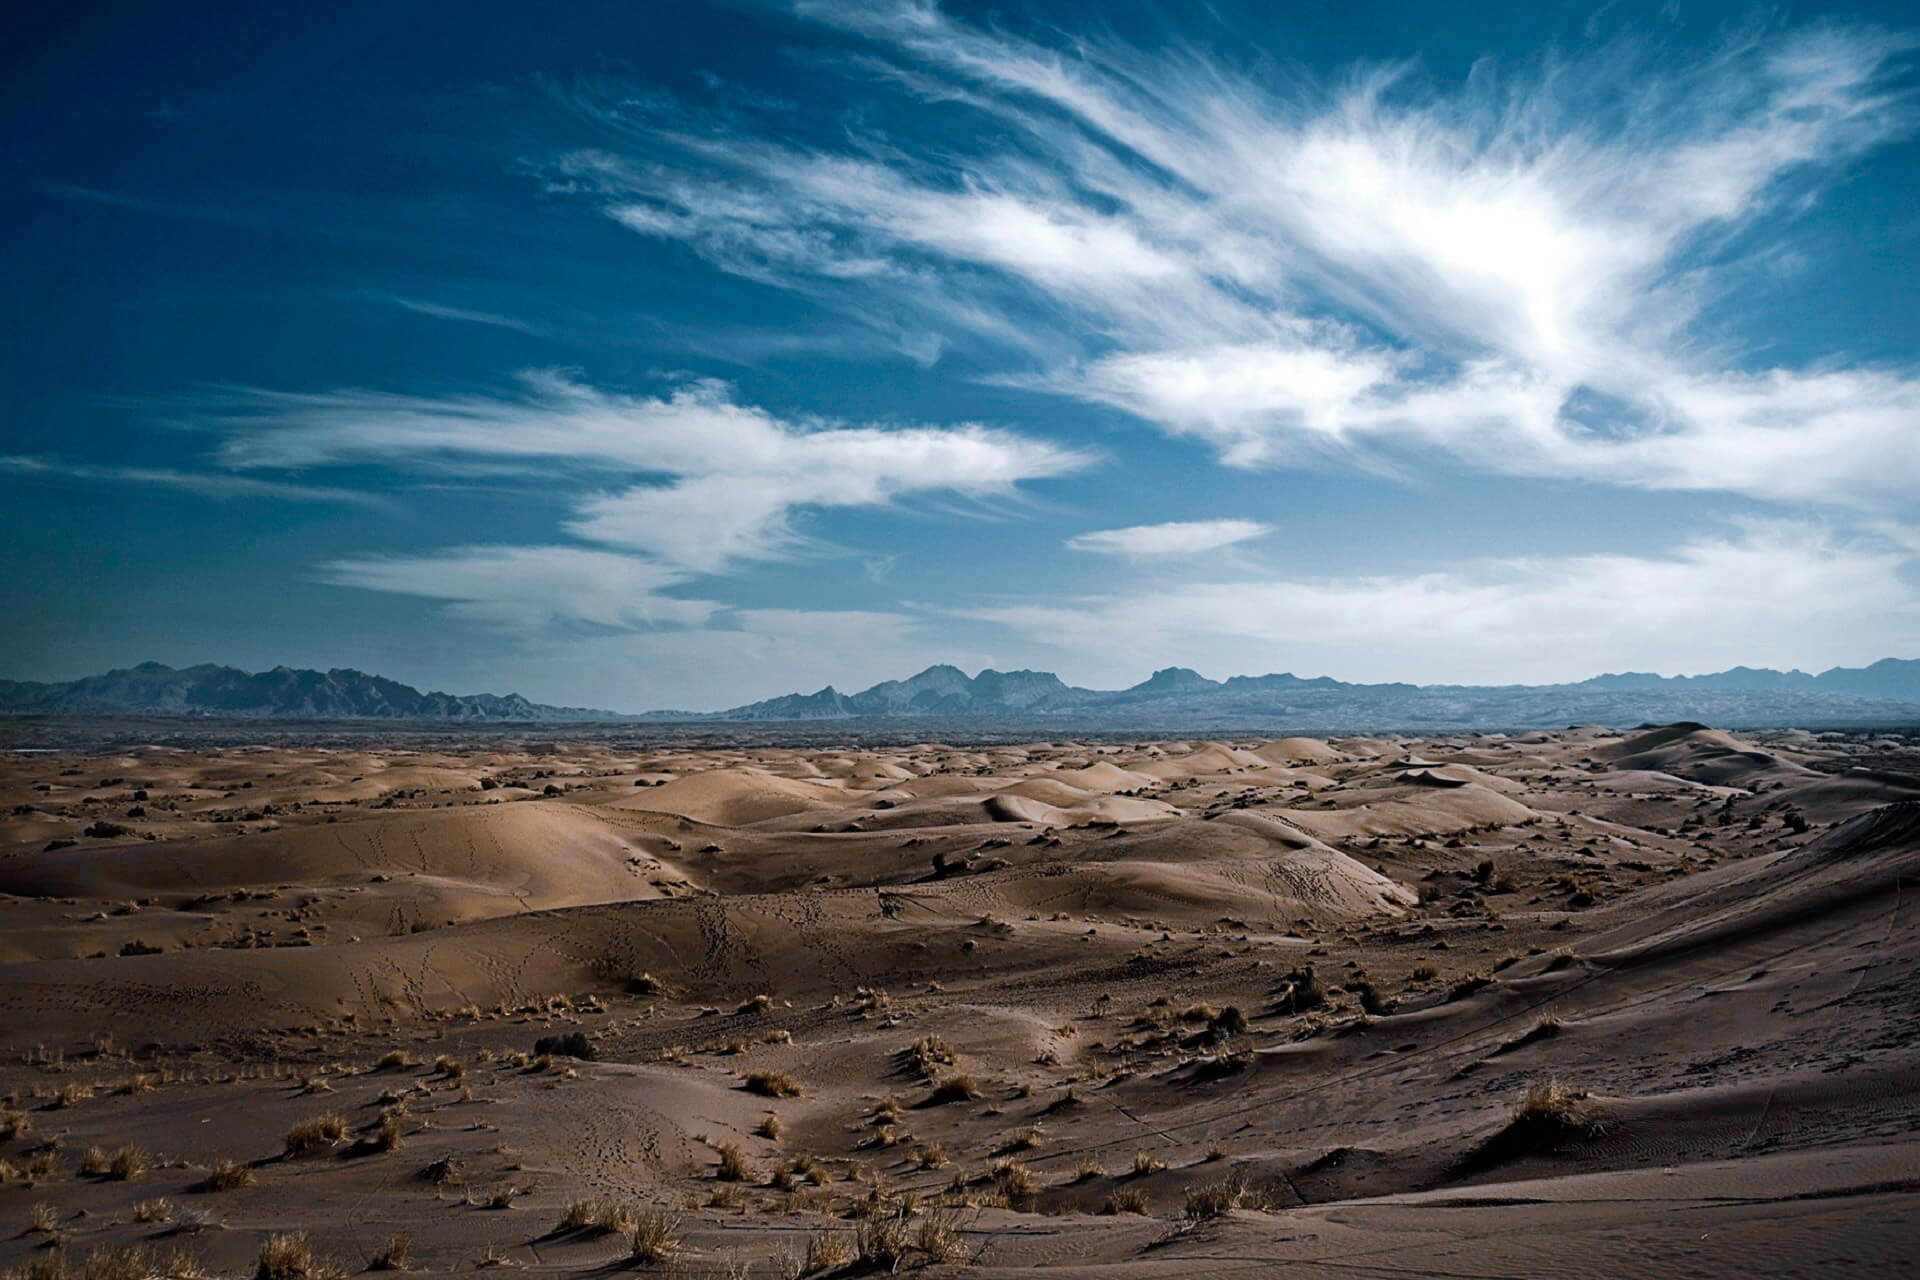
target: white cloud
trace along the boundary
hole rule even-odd
[[[1151,591],[1013,603],[967,612],[1061,651],[1060,665],[1077,679],[1124,684],[1146,671],[1175,662],[1225,674],[1282,670],[1360,680],[1478,683],[1553,682],[1624,668],[1709,672],[1738,664],[1817,668],[1920,650],[1920,592],[1910,580],[1913,546],[1886,539],[1846,539],[1800,524],[1759,524],[1723,537],[1697,539],[1663,558],[1603,554],[1480,560],[1429,573],[1351,579],[1273,578],[1155,585]]]
[[[1042,360],[1001,380],[1115,407],[1213,446],[1228,465],[1264,468],[1319,454],[1378,467],[1380,456],[1436,449],[1479,469],[1644,487],[1729,491],[1772,500],[1882,505],[1920,482],[1920,452],[1907,447],[1920,387],[1912,369],[1802,368],[1758,369],[1702,319],[1740,277],[1794,252],[1788,243],[1721,249],[1765,216],[1807,207],[1859,154],[1909,132],[1914,112],[1888,84],[1903,38],[1829,25],[1748,38],[1684,67],[1620,47],[1504,73],[1488,63],[1459,85],[1425,84],[1404,68],[1358,69],[1337,84],[1270,72],[1256,79],[1192,53],[1149,56],[1093,39],[1066,53],[950,18],[928,3],[801,5],[803,13],[872,38],[895,59],[890,82],[948,106],[982,112],[992,126],[936,152],[857,137],[841,152],[809,150],[613,107],[633,156],[581,152],[560,162],[569,182],[635,231],[682,241],[720,266],[873,315],[911,313]]]
[[[378,461],[456,472],[513,467],[522,472],[616,486],[581,498],[569,531],[588,540],[653,556],[693,571],[716,572],[736,560],[779,556],[803,542],[790,521],[798,508],[882,506],[908,494],[950,493],[974,500],[1008,497],[1025,481],[1061,476],[1091,465],[1091,453],[981,425],[885,427],[785,420],[758,407],[736,403],[725,384],[700,380],[656,398],[602,392],[558,373],[526,374],[523,395],[423,397],[357,390],[303,395],[248,391],[228,400],[221,420],[230,433],[218,455],[230,467],[294,467]]]
[[[1202,521],[1165,523],[1089,532],[1069,539],[1066,545],[1072,550],[1139,557],[1194,555],[1248,541],[1272,532],[1272,526],[1244,519],[1222,519]]]
[[[647,559],[604,551],[562,546],[472,546],[407,556],[344,557],[319,566],[322,579],[337,585],[443,601],[454,616],[516,630],[535,631],[557,624],[584,622],[620,629],[704,623],[718,607],[711,602],[660,594],[686,580],[686,573]]]
[[[283,482],[212,472],[183,472],[174,469],[87,464],[34,455],[0,455],[0,472],[95,483],[122,484],[173,489],[217,500],[253,499],[377,506],[383,501],[376,495],[348,489]]]

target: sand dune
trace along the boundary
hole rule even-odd
[[[644,746],[597,740],[400,749],[392,744],[15,756],[0,766],[0,1086],[29,1128],[0,1139],[0,1213],[49,1204],[70,1254],[177,1240],[216,1274],[247,1275],[268,1232],[295,1227],[356,1270],[394,1230],[411,1234],[418,1269],[597,1276],[629,1265],[623,1236],[558,1226],[570,1202],[601,1196],[677,1214],[689,1275],[738,1259],[771,1276],[780,1250],[893,1215],[950,1222],[979,1274],[1209,1275],[1236,1268],[1288,1274],[1746,1274],[1756,1263],[1809,1274],[1895,1272],[1912,1252],[1914,1117],[1920,1114],[1919,744],[1900,735],[1742,735],[1684,725],[1623,734],[1596,726],[1518,737],[802,748]],[[132,1182],[80,1171],[90,1146],[149,1152],[151,1167]],[[226,1226],[170,1235],[131,1207],[159,1196]],[[283,1155],[289,1128],[333,1110],[346,1132],[306,1157]],[[48,1256],[30,1233],[0,1233],[0,1269]],[[221,1158],[249,1162],[252,1186],[196,1192]],[[592,1057],[536,1056],[536,1040],[575,1033]],[[717,1180],[725,1143],[749,1166],[740,1183]],[[1522,1111],[1530,1085],[1564,1085]],[[403,1144],[376,1139],[384,1112]]]

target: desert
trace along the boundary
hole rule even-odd
[[[660,743],[640,733],[278,733],[11,752],[0,770],[0,1264],[9,1276],[316,1275],[363,1272],[804,1276],[924,1269],[987,1275],[1737,1275],[1899,1271],[1912,1259],[1920,1090],[1915,871],[1920,871],[1920,740],[1889,733],[1730,732],[1684,723],[1503,736],[858,744],[816,727],[813,745]]]

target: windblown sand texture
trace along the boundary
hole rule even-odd
[[[246,1277],[270,1234],[306,1232],[317,1254],[357,1273],[404,1233],[413,1271],[790,1276],[816,1270],[966,1269],[977,1275],[1844,1275],[1900,1272],[1920,1253],[1920,743],[1891,736],[1729,733],[1688,726],[1434,740],[1244,740],[877,749],[626,750],[602,741],[434,751],[286,747],[13,755],[0,773],[0,1268],[48,1276],[129,1247]],[[677,1247],[637,1259],[624,1211],[670,1214]],[[564,1224],[581,1201],[604,1201],[601,1226]],[[237,1162],[248,1185],[208,1188],[221,1160]]]

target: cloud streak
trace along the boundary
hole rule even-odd
[[[1490,472],[1882,509],[1920,483],[1920,455],[1906,446],[1920,385],[1911,368],[1763,367],[1705,319],[1761,255],[1735,239],[1813,202],[1856,158],[1911,131],[1914,115],[1899,82],[1910,41],[1871,30],[1823,26],[1745,37],[1686,67],[1623,47],[1503,72],[1485,64],[1461,85],[1427,83],[1406,67],[1357,67],[1338,82],[1281,73],[1254,78],[1192,51],[1149,55],[1096,39],[1066,52],[955,20],[927,3],[800,5],[802,13],[872,41],[891,84],[981,125],[937,149],[857,136],[837,152],[754,137],[733,117],[708,129],[634,99],[594,108],[621,145],[560,156],[548,179],[641,235],[683,243],[722,269],[870,314],[910,313],[1013,354],[1002,382],[1126,411],[1241,468],[1434,456]]]
[[[1088,532],[1069,539],[1066,544],[1070,550],[1133,557],[1189,556],[1205,553],[1259,538],[1273,531],[1272,526],[1250,520],[1222,519],[1216,520],[1166,523]]]
[[[234,393],[208,415],[229,434],[216,455],[228,468],[296,468],[370,462],[457,474],[504,467],[600,487],[577,501],[566,531],[581,539],[657,558],[687,571],[713,573],[740,561],[776,558],[811,545],[794,521],[805,508],[884,507],[908,495],[951,494],[979,502],[1013,496],[1025,482],[1068,475],[1095,462],[1093,453],[982,425],[885,427],[818,420],[794,421],[734,400],[727,385],[709,380],[688,383],[658,398],[605,392],[553,371],[523,375],[521,395],[424,397],[365,391],[294,394],[254,391]]]

